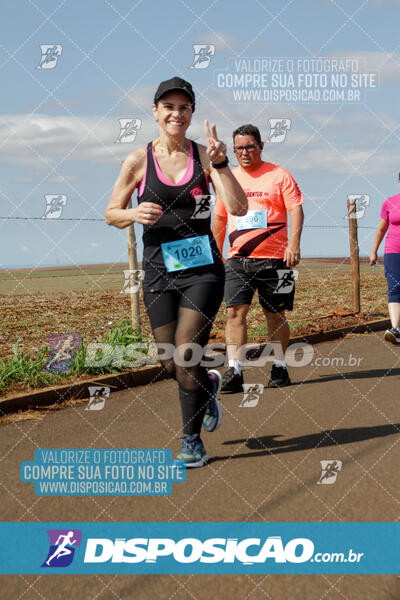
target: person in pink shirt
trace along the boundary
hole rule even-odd
[[[400,344],[400,193],[385,200],[381,210],[380,219],[374,241],[370,257],[370,264],[373,265],[377,262],[377,251],[383,239],[386,235],[384,254],[384,268],[388,286],[388,307],[392,328],[385,332],[385,340],[395,344]],[[400,182],[400,173],[399,175],[399,184]]]

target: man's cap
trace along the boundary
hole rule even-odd
[[[192,87],[190,83],[178,77],[174,77],[170,79],[162,82],[161,82],[155,94],[154,99],[155,105],[161,98],[165,94],[172,91],[179,91],[183,92],[188,95],[191,101],[193,113],[195,108],[195,96]]]

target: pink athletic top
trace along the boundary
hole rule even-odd
[[[383,204],[380,215],[382,219],[389,221],[389,225],[386,236],[385,247],[384,254],[393,253],[400,253],[400,193],[387,199]]]
[[[171,182],[164,174],[161,170],[155,156],[153,145],[152,148],[152,154],[156,170],[157,175],[160,181],[164,183],[169,186],[173,186],[178,187],[187,183],[188,183],[193,176],[193,147],[191,141],[190,144],[189,158],[187,168],[184,174],[180,180],[176,183]],[[147,169],[147,152],[146,154],[146,159],[145,172],[143,177],[139,185],[138,193],[138,197],[141,197],[143,193],[146,181]]]

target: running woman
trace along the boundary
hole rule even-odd
[[[204,124],[208,147],[197,144],[185,137],[195,108],[195,97],[191,84],[177,77],[161,82],[154,96],[153,113],[159,127],[159,137],[145,146],[129,154],[123,164],[106,211],[106,222],[122,229],[136,222],[144,225],[143,285],[144,301],[156,343],[175,345],[174,357],[161,357],[161,361],[168,374],[177,380],[183,425],[182,447],[175,459],[185,462],[188,467],[201,467],[209,460],[199,434],[202,424],[206,431],[215,431],[221,422],[222,408],[216,397],[221,385],[219,371],[207,371],[200,359],[195,361],[187,344],[198,344],[202,349],[208,342],[209,334],[223,297],[224,283],[224,266],[211,231],[209,180],[229,212],[236,215],[244,215],[247,210],[247,199],[241,187],[230,171],[226,154],[226,146],[218,137],[215,125]],[[126,208],[135,189],[138,189],[138,207]]]
[[[378,227],[370,256],[370,262],[371,266],[375,265],[377,261],[377,255],[378,249],[383,239],[386,235],[384,254],[384,270],[387,281],[388,289],[388,307],[392,328],[384,333],[384,339],[394,344],[400,344],[400,193],[385,200],[382,206]],[[399,184],[400,182],[400,172],[399,174]]]

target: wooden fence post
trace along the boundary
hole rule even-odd
[[[356,198],[348,198],[347,203],[349,227],[350,256],[351,266],[352,292],[352,309],[354,313],[360,313],[360,272],[359,257],[358,234],[358,228],[356,212],[357,208],[356,203]]]
[[[127,233],[128,251],[128,255],[129,271],[135,271],[138,275],[138,265],[136,247],[136,238],[134,228],[134,223],[126,228]],[[141,332],[140,298],[140,287],[141,277],[137,277],[137,281],[139,285],[137,292],[132,293],[130,294],[131,304],[131,313],[132,327],[140,332]],[[130,198],[127,208],[132,208],[132,202]],[[129,285],[133,284],[131,277],[130,276]],[[124,162],[122,159],[121,166]]]
[[[129,268],[132,271],[136,271],[137,276],[134,280],[138,282],[139,286],[137,291],[130,294],[131,302],[131,309],[132,327],[141,331],[140,299],[140,287],[141,277],[138,277],[139,273],[136,249],[136,238],[134,228],[134,224],[127,227],[128,254]],[[132,207],[132,203],[130,199],[127,209]],[[134,283],[131,278],[130,283]]]

